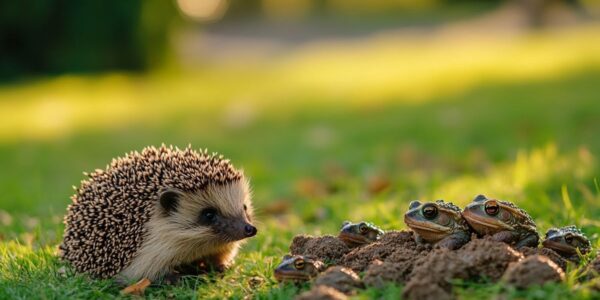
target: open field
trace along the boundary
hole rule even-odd
[[[232,269],[221,276],[190,278],[178,286],[150,287],[145,294],[150,298],[234,298],[287,299],[305,287],[277,284],[271,274],[295,234],[335,234],[343,220],[368,220],[387,229],[405,229],[401,218],[410,200],[446,199],[462,206],[479,193],[513,201],[531,214],[543,234],[549,227],[576,224],[593,240],[594,247],[600,247],[600,99],[600,27],[587,27],[509,37],[475,37],[478,47],[447,45],[445,35],[399,41],[386,35],[349,49],[343,44],[326,45],[327,52],[308,47],[268,65],[252,64],[200,71],[166,71],[143,76],[124,74],[56,78],[0,87],[0,299],[119,298],[119,288],[110,281],[96,281],[64,269],[54,253],[63,233],[62,218],[74,186],[83,178],[82,172],[104,167],[114,157],[151,145],[169,144],[209,149],[227,156],[251,178],[259,222],[259,234],[245,245]],[[457,283],[456,292],[464,299],[491,298],[500,294],[522,299],[597,299],[600,295],[578,285],[571,271],[569,281],[520,292],[489,283]],[[356,298],[397,298],[403,287],[390,285],[386,290],[367,289]]]

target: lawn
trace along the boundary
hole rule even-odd
[[[183,147],[189,144],[226,155],[251,178],[259,223],[259,234],[245,245],[232,268],[224,274],[187,279],[177,286],[152,286],[145,292],[148,298],[233,298],[288,299],[308,286],[278,285],[271,274],[296,234],[336,234],[343,220],[368,220],[386,229],[406,229],[401,218],[411,200],[445,199],[462,206],[480,193],[514,202],[529,212],[543,234],[549,227],[578,224],[598,248],[600,244],[600,172],[600,50],[599,27],[587,27],[509,37],[486,37],[450,45],[446,35],[400,41],[387,37],[376,37],[361,45],[319,45],[303,49],[265,65],[250,62],[242,66],[207,67],[201,71],[167,70],[146,75],[113,74],[48,78],[0,87],[0,294],[0,299],[31,299],[120,298],[119,287],[109,280],[95,280],[74,273],[55,256],[63,232],[62,219],[74,187],[84,178],[82,172],[104,167],[112,158],[148,145],[172,144]],[[597,299],[600,294],[578,284],[571,270],[567,282],[521,291],[490,283],[457,283],[454,290],[463,300],[499,297],[530,299]],[[403,286],[390,285],[384,289],[361,290],[357,298],[398,298]]]

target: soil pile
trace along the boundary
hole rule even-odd
[[[311,255],[328,264],[337,264],[345,254],[349,252],[350,248],[343,242],[336,237],[327,235],[320,237],[316,237],[305,235],[299,235],[294,238],[290,247],[290,251],[292,255]]]
[[[534,285],[541,285],[547,282],[559,282],[565,280],[565,275],[562,269],[548,257],[540,255],[532,255],[518,262],[511,264],[502,278],[505,282],[518,288],[525,288]]]
[[[500,279],[508,267],[510,263],[523,259],[524,255],[515,250],[510,246],[504,243],[491,240],[490,238],[473,239],[462,248],[457,251],[461,259],[468,264],[470,273],[473,279],[482,278],[486,278],[492,281],[496,281]]]
[[[559,282],[564,280],[567,261],[551,249],[522,247],[519,252],[506,243],[495,241],[489,237],[479,238],[473,237],[471,241],[458,250],[435,248],[428,244],[416,244],[414,232],[409,231],[391,231],[386,233],[376,242],[350,249],[339,239],[332,236],[314,237],[303,235],[295,237],[290,248],[292,254],[316,256],[325,262],[336,265],[328,269],[317,277],[312,289],[300,295],[297,299],[339,299],[354,294],[357,289],[366,287],[381,287],[388,283],[404,284],[403,296],[407,299],[454,299],[452,284],[455,280],[487,281],[496,282],[502,279],[507,284],[520,288],[551,282]],[[586,273],[588,279],[600,273],[600,256],[588,266]],[[356,272],[365,272],[362,282]]]
[[[372,262],[376,260],[383,261],[387,261],[389,257],[394,262],[402,262],[407,259],[413,259],[418,256],[420,252],[428,251],[432,248],[428,245],[419,245],[414,240],[414,233],[410,231],[388,231],[377,241],[354,249],[342,257],[341,264],[352,269],[357,272],[361,272],[367,269]]]
[[[349,298],[342,293],[333,288],[325,286],[315,286],[310,290],[302,293],[294,298],[297,300],[345,300]]]
[[[522,254],[526,257],[528,257],[534,255],[543,255],[547,257],[553,261],[555,263],[564,271],[567,269],[567,260],[565,259],[556,252],[554,250],[547,248],[539,248],[523,247],[519,249]]]
[[[315,286],[325,286],[333,288],[345,294],[352,294],[357,289],[363,287],[363,284],[359,276],[355,272],[350,269],[339,266],[335,266],[329,268],[318,276],[315,281]]]

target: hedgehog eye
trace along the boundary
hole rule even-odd
[[[243,206],[244,211],[248,210],[247,209],[247,205],[245,203]]]
[[[200,218],[200,223],[204,225],[209,225],[215,222],[217,217],[217,213],[216,209],[212,208],[206,208],[201,211]]]
[[[295,268],[299,270],[302,270],[304,268],[305,264],[304,260],[300,259],[299,259],[294,262],[294,264]]]
[[[497,215],[499,211],[499,206],[497,202],[492,200],[485,203],[485,211],[488,215],[493,216]]]
[[[422,212],[426,219],[432,219],[436,217],[438,212],[438,210],[436,206],[432,205],[427,205],[423,207]]]

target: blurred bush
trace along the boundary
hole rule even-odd
[[[29,0],[27,1],[0,1],[0,79],[9,79],[22,77],[27,75],[98,71],[113,69],[144,70],[161,59],[164,54],[170,22],[176,11],[172,2],[163,0],[91,1],[63,0]]]

